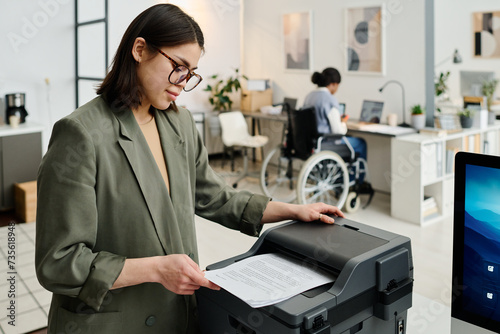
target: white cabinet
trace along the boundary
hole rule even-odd
[[[451,134],[441,137],[430,135],[417,134],[398,137],[392,139],[391,166],[391,215],[396,218],[421,225],[425,225],[453,215],[454,190],[454,155],[459,151],[464,151],[489,154],[495,155],[499,153],[500,141],[499,131],[500,123],[496,124],[483,129],[465,129],[458,133]]]
[[[14,184],[24,182],[36,180],[38,168],[40,164],[42,156],[42,149],[41,138],[43,127],[32,123],[21,123],[18,128],[12,128],[7,125],[0,126],[0,210],[10,209],[14,207]]]

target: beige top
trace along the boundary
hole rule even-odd
[[[166,163],[163,153],[160,139],[158,130],[156,124],[154,116],[148,123],[142,124],[139,125],[144,135],[158,167],[160,171],[168,191],[170,194],[168,175]]]

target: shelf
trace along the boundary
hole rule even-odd
[[[500,150],[500,122],[496,122],[495,126],[490,126],[484,129],[466,129],[460,132],[444,136],[416,135],[409,135],[393,139],[391,154],[391,215],[396,218],[417,224],[421,226],[428,225],[440,221],[453,214],[454,189],[454,158],[457,151],[469,151],[481,153],[485,151],[489,154],[498,154]],[[433,196],[439,214],[431,217],[424,217],[424,196]]]

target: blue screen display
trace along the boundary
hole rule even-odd
[[[463,281],[463,304],[464,310],[500,322],[500,309],[499,305],[500,281],[500,169],[471,165],[466,165],[465,191],[464,242]]]

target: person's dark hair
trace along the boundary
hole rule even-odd
[[[334,68],[330,67],[329,68],[325,68],[322,72],[323,73],[315,72],[314,72],[311,78],[312,83],[316,84],[320,87],[325,87],[329,85],[331,83],[340,83],[341,81],[341,76],[338,70]]]
[[[114,58],[111,69],[98,89],[97,94],[103,95],[110,105],[116,108],[136,108],[141,104],[142,96],[136,73],[136,62],[132,54],[132,48],[136,38],[141,37],[145,39],[149,51],[156,52],[156,48],[179,46],[188,43],[197,43],[204,51],[204,39],[202,31],[196,21],[176,6],[171,4],[158,4],[147,9],[137,16],[129,26],[123,36]],[[170,108],[178,110],[173,101]]]

